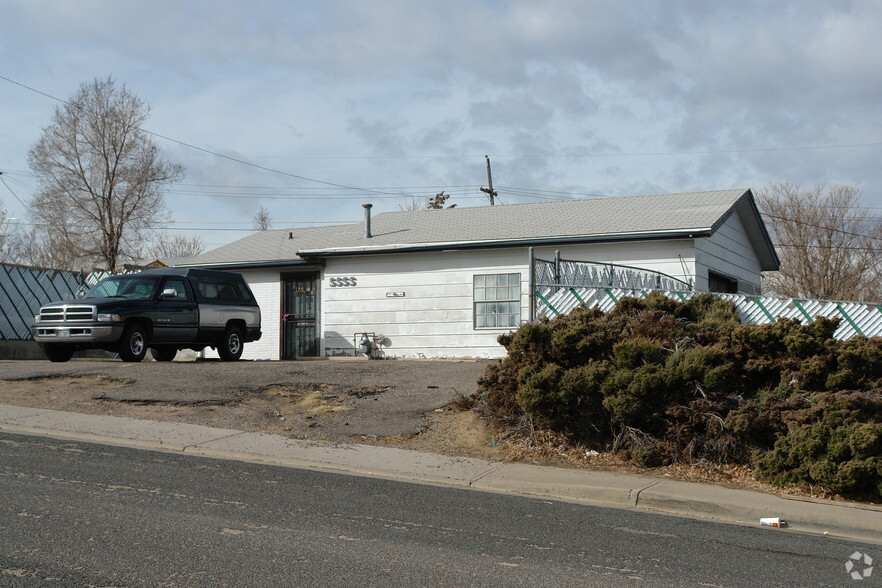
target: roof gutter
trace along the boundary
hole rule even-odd
[[[190,264],[173,267],[188,268],[195,268],[214,269],[212,268],[235,269],[271,268],[280,267],[295,267],[299,268],[306,267],[320,267],[324,265],[322,260],[313,261],[301,260],[282,260],[278,261],[259,261],[218,263]]]
[[[627,241],[637,241],[683,239],[707,237],[712,234],[712,228],[698,228],[690,230],[670,232],[622,234],[616,235],[577,236],[551,237],[486,241],[411,244],[381,245],[371,247],[339,248],[316,250],[302,250],[297,252],[298,256],[304,258],[320,258],[342,256],[373,254],[465,250],[533,246],[548,246],[564,244],[607,243]]]

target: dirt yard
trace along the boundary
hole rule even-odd
[[[394,360],[355,362],[321,361],[297,362],[187,362],[130,364],[111,360],[76,360],[62,364],[39,361],[0,361],[0,404],[5,404],[151,420],[172,421],[338,443],[384,444],[408,449],[502,461],[514,460],[540,464],[642,473],[659,477],[716,484],[782,494],[780,490],[754,480],[749,469],[742,466],[672,466],[645,471],[610,454],[587,451],[550,436],[516,437],[492,428],[475,412],[456,408],[457,400],[472,394],[489,361]],[[810,496],[813,490],[795,488],[785,493]]]
[[[218,362],[190,362],[127,364],[117,361],[76,360],[62,365],[45,362],[0,362],[0,403],[84,413],[179,422],[281,435],[294,438],[346,443],[378,443],[419,450],[492,459],[506,459],[506,453],[477,413],[452,410],[450,402],[475,391],[477,379],[489,362],[465,361],[408,361],[400,360],[361,362],[312,361],[308,362],[239,362],[231,365]]]

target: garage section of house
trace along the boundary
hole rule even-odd
[[[187,261],[189,266],[232,270],[244,274],[262,309],[264,334],[261,341],[247,345],[243,359],[290,359],[358,354],[365,351],[377,356],[411,358],[491,358],[505,355],[496,337],[534,318],[535,286],[533,271],[535,260],[561,259],[605,263],[666,276],[694,290],[760,295],[762,271],[778,270],[778,259],[750,189],[716,191],[393,212],[372,215],[370,204],[363,205],[364,222],[320,227],[261,231]]]

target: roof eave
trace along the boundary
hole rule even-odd
[[[298,251],[297,256],[305,258],[318,258],[373,254],[410,253],[415,252],[469,250],[479,249],[558,245],[588,243],[609,243],[625,241],[636,241],[682,239],[706,237],[711,235],[712,229],[708,227],[674,231],[631,233],[632,234],[570,236],[481,241],[411,244],[385,245],[369,247],[354,247]]]
[[[245,269],[295,267],[299,267],[322,266],[321,262],[310,261],[301,259],[290,259],[286,260],[247,261],[231,262],[224,262],[197,264],[192,264],[184,266],[176,266],[176,267],[199,268],[212,269],[216,268],[231,269]]]
[[[732,215],[738,212],[747,232],[760,263],[762,271],[777,271],[780,267],[780,260],[757,205],[751,189],[747,189],[741,197],[732,205],[728,211],[719,218],[712,228],[712,232],[716,232]]]

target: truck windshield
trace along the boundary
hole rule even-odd
[[[154,292],[158,281],[156,277],[149,277],[134,275],[121,275],[104,279],[97,284],[86,294],[85,298],[107,298],[114,297],[132,299],[147,299],[151,298]]]

